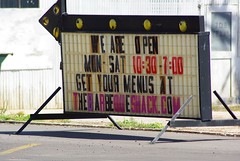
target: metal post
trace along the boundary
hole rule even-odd
[[[227,105],[220,96],[217,92],[216,90],[212,92],[215,94],[215,95],[219,100],[225,108],[233,118],[233,119],[237,119],[237,117],[235,115]]]
[[[33,115],[35,115],[39,114],[39,113],[48,103],[56,94],[60,91],[61,87],[58,87],[49,98],[45,101]],[[31,116],[28,121],[14,134],[20,134],[25,128],[32,120]]]
[[[122,130],[122,129],[115,121],[112,117],[108,115],[107,118],[108,116],[108,118],[114,125],[115,126],[120,130]]]
[[[61,13],[62,11],[61,15],[62,14],[64,13],[68,11],[67,10],[66,6],[67,8],[66,4],[66,0],[61,0]]]
[[[191,95],[187,100],[180,108],[174,115],[171,119],[167,124],[161,131],[151,142],[151,144],[153,144],[157,141],[159,140],[159,139],[167,129],[170,125],[170,122],[174,121],[182,112],[185,108],[190,102],[191,101],[193,96]]]

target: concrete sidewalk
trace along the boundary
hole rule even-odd
[[[195,127],[177,128],[173,129],[173,131],[189,132],[194,133],[211,134],[216,135],[229,136],[240,137],[240,126],[218,126],[214,127],[213,126],[209,127]],[[230,114],[226,111],[227,112],[215,112],[214,110],[213,115],[213,120],[226,120],[233,119]],[[239,120],[240,118],[240,112],[234,112],[234,113]]]
[[[168,128],[168,131],[177,132],[196,133],[207,134],[216,135],[229,136],[240,137],[240,126],[220,126],[214,127],[210,126],[212,127],[195,127],[175,128]],[[154,123],[158,122],[163,124],[165,126],[170,120],[170,118],[158,118],[140,117],[136,117],[116,116],[112,116],[112,118],[116,121],[122,121],[125,119],[132,119],[138,122],[147,123]],[[84,126],[105,126],[109,125],[110,121],[109,119],[98,119],[82,120],[78,119],[76,120],[71,120],[73,123],[80,124]],[[213,120],[222,120],[233,119],[228,112],[213,112]],[[240,112],[234,112],[237,118],[240,118]],[[139,129],[142,130],[147,130],[145,129]]]

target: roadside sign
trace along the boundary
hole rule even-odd
[[[208,46],[206,46],[204,51],[201,50],[202,45],[207,45],[208,41],[208,33],[201,32],[188,32],[186,23],[191,22],[191,18],[187,22],[181,17],[168,17],[175,26],[169,29],[151,31],[157,23],[164,25],[163,17],[148,16],[144,17],[113,16],[110,18],[103,16],[88,16],[80,15],[73,17],[65,17],[63,22],[66,26],[62,32],[62,46],[65,108],[65,112],[103,113],[105,114],[171,117],[175,114],[183,102],[191,95],[193,95],[193,99],[189,106],[180,117],[187,118],[201,118],[203,114],[201,108],[203,101],[206,101],[204,97],[209,97],[206,107],[211,111],[210,90],[210,83],[208,84],[207,95],[203,95],[200,90],[200,84],[206,85],[206,81],[210,81],[210,76],[209,68],[205,71],[202,71],[200,63],[209,67],[209,55]],[[122,30],[120,25],[131,20],[131,24],[128,29],[126,25]],[[201,82],[201,74],[208,72],[207,77]],[[95,19],[101,20],[96,24],[91,24]],[[77,22],[81,22],[81,29],[78,29]],[[201,20],[203,17],[192,17],[192,18]],[[181,25],[184,21],[186,27],[183,29]],[[135,31],[131,26],[138,26]],[[74,27],[68,26],[75,23]],[[84,27],[85,24],[91,28]],[[205,55],[203,59],[201,55]],[[114,27],[111,27],[112,23]]]
[[[211,97],[209,41],[209,33],[204,31],[204,18],[201,16],[132,16],[110,15],[72,15],[64,14],[55,18],[56,23],[49,30],[61,46],[64,100],[64,113],[89,113],[113,115],[145,116],[158,117],[171,117],[176,113],[187,98],[192,95],[194,97],[180,117],[184,118],[192,118],[204,120],[212,120]],[[46,27],[48,21],[45,17],[50,17],[58,14],[61,9],[59,0],[39,21]]]

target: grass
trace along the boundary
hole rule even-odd
[[[30,115],[23,114],[25,113],[21,111],[20,112],[12,114],[10,114],[0,113],[0,121],[23,121],[23,122],[27,121],[30,117]],[[56,119],[58,120],[32,120],[35,122],[47,122],[62,123],[68,123],[71,121],[67,119],[58,119],[60,120]]]
[[[0,116],[0,120],[3,121],[27,121],[30,117],[30,115],[25,115],[24,112],[19,112],[15,114],[7,114],[1,113]]]
[[[163,128],[163,125],[160,123],[145,123],[139,122],[131,118],[129,119],[124,119],[123,121],[119,121],[117,122],[120,127],[130,129],[159,129]],[[7,114],[1,113],[0,116],[0,121],[23,121],[23,122],[27,121],[30,117],[30,115],[23,114],[25,113],[23,112],[19,112],[15,114]],[[35,122],[43,122],[60,123],[70,123],[71,121],[67,119],[59,119],[55,120],[32,120]],[[109,124],[110,128],[111,127],[115,126],[113,124]]]
[[[119,121],[117,122],[120,127],[124,128],[133,129],[133,128],[138,129],[160,129],[164,127],[165,126],[160,123],[156,123],[158,122],[152,123],[147,123],[139,122],[135,120],[132,118],[128,119],[124,119],[123,121]],[[27,121],[30,117],[30,115],[27,115],[22,112],[23,111],[13,114],[6,114],[6,109],[2,108],[0,108],[0,121],[23,121],[23,122]],[[63,123],[70,123],[71,121],[67,119],[60,119],[56,120],[34,120],[34,122],[46,122]],[[212,108],[213,111],[226,111],[226,109],[221,105],[213,105]],[[230,105],[229,108],[233,111],[240,111],[240,105]],[[110,128],[111,127],[115,126],[113,124],[109,124]]]
[[[165,126],[160,123],[145,123],[139,122],[131,118],[132,119],[125,119],[122,121],[117,121],[117,123],[120,127],[130,129],[134,129],[132,128],[139,129],[160,129],[164,127]],[[111,124],[110,124],[111,127],[115,125]]]
[[[223,105],[213,105],[212,108],[213,111],[226,111],[226,110]],[[229,105],[229,108],[233,111],[240,111],[240,105]]]

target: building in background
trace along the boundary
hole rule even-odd
[[[56,0],[0,0],[0,19],[1,23],[0,28],[0,56],[5,54],[5,59],[1,62],[0,71],[0,108],[6,108],[10,110],[36,109],[45,101],[58,86],[61,86],[61,71],[59,70],[60,54],[60,50],[59,46],[55,41],[38,22],[39,18],[48,10],[55,1]],[[49,108],[62,108],[62,95],[58,94],[48,105]],[[8,55],[5,53],[11,53]]]
[[[5,108],[13,110],[22,110],[35,109],[39,107],[57,87],[62,85],[62,78],[60,68],[60,47],[56,40],[38,23],[39,19],[57,0],[0,0],[0,18],[1,22],[0,29],[0,108]],[[135,15],[205,15],[205,30],[210,32],[211,58],[211,65],[212,91],[217,90],[220,95],[229,103],[236,104],[240,102],[240,72],[237,71],[240,69],[239,36],[239,19],[240,15],[239,0],[144,0],[135,1],[133,0],[91,0],[86,1],[82,0],[67,0],[67,10],[69,14],[92,14]],[[47,108],[62,108],[62,91],[47,105]],[[212,97],[213,103],[218,102],[214,95]]]

